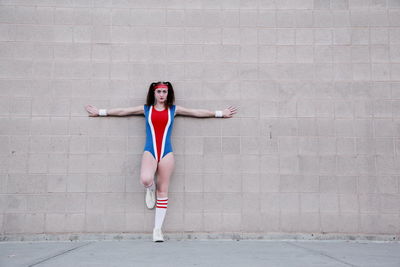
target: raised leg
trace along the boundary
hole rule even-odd
[[[157,169],[157,162],[156,160],[150,152],[146,151],[144,151],[142,158],[141,167],[140,180],[143,185],[147,188],[153,185],[154,181],[154,176]]]

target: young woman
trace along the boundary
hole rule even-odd
[[[171,82],[157,82],[151,84],[148,91],[146,105],[128,108],[98,109],[90,104],[85,107],[90,117],[103,116],[117,116],[140,115],[144,114],[146,122],[146,142],[142,158],[140,179],[146,190],[146,195],[145,200],[148,208],[153,209],[156,205],[155,220],[155,225],[153,231],[153,242],[159,242],[164,241],[163,235],[161,229],[165,216],[168,204],[168,190],[170,178],[174,168],[174,157],[170,138],[173,126],[174,118],[177,115],[196,117],[200,118],[207,117],[230,118],[236,113],[237,108],[231,106],[222,111],[212,111],[201,109],[190,109],[174,105],[175,100],[173,88]],[[157,183],[155,186],[154,179],[155,173],[157,176]]]

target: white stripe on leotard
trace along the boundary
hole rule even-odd
[[[153,145],[154,152],[156,161],[158,161],[158,157],[156,141],[156,137],[154,129],[151,118],[152,112],[153,107],[151,106],[149,110],[148,122],[149,122],[150,127],[152,135]]]

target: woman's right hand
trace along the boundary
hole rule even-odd
[[[91,105],[86,105],[85,108],[87,112],[88,112],[90,117],[95,117],[99,116],[99,110],[95,107]]]

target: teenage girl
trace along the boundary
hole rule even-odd
[[[146,105],[128,108],[100,109],[88,104],[85,108],[91,117],[102,116],[115,116],[144,115],[146,122],[146,142],[142,158],[140,179],[146,190],[146,195],[145,200],[148,208],[153,209],[156,205],[155,224],[153,231],[153,242],[163,242],[164,240],[161,229],[165,216],[168,204],[168,189],[170,178],[174,168],[174,157],[171,142],[171,134],[175,115],[188,116],[202,118],[209,117],[226,118],[230,118],[236,113],[237,108],[231,106],[222,111],[212,111],[201,109],[190,109],[174,105],[175,100],[173,88],[171,82],[156,82],[151,84],[148,91]],[[157,181],[155,185],[154,181],[154,177],[157,173]]]

